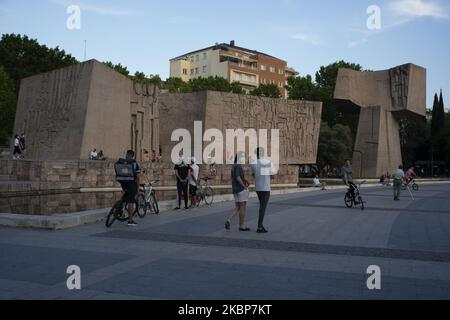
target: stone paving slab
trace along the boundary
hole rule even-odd
[[[343,190],[273,196],[265,222],[270,234],[238,233],[235,223],[231,232],[224,231],[224,220],[234,206],[231,202],[185,211],[168,211],[163,215],[145,217],[137,228],[129,228],[123,224],[116,224],[108,231],[101,222],[82,226],[78,228],[57,231],[0,227],[0,288],[0,299],[122,299],[235,299],[442,299],[450,299],[450,217],[436,201],[450,195],[450,191],[447,185],[423,186],[419,193],[420,201],[402,201],[400,205],[390,200],[391,189],[375,188],[364,189],[369,205],[380,209],[364,211],[343,208]],[[66,287],[66,269],[69,264],[79,264],[82,270],[82,291],[69,291]],[[382,291],[369,291],[366,286],[366,268],[371,265],[379,265],[382,272]],[[258,207],[256,199],[251,199],[248,206],[247,223],[253,227],[256,223]]]

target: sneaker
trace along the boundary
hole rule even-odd
[[[228,220],[225,224],[225,228],[226,230],[230,230],[231,229],[231,225],[229,221]]]
[[[239,228],[239,231],[244,232],[248,232],[252,230],[249,228]]]
[[[136,222],[132,221],[130,222],[128,222],[128,226],[132,227],[136,227],[138,224]]]

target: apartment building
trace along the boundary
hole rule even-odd
[[[170,60],[170,76],[180,78],[186,81],[194,78],[201,77],[218,76],[226,79],[230,82],[238,82],[246,92],[250,92],[261,84],[274,84],[278,86],[283,97],[287,97],[287,93],[284,87],[287,82],[287,78],[299,74],[293,68],[289,68],[287,62],[264,53],[236,46],[233,40],[229,44],[223,43],[185,54]]]

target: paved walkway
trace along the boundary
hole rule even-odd
[[[170,212],[140,220],[140,225],[134,230],[118,223],[108,230],[100,223],[62,231],[52,231],[0,228],[0,299],[263,299],[450,299],[450,184],[422,186],[414,201],[404,194],[401,202],[393,202],[391,188],[363,189],[363,195],[368,204],[365,211],[343,207],[343,190],[275,196],[271,199],[265,224],[270,234],[239,233],[236,223],[231,232],[224,231],[223,224],[233,204],[225,203],[188,211]],[[80,265],[82,291],[69,291],[66,286],[66,268],[70,265]],[[381,290],[371,291],[367,289],[367,267],[375,264],[381,268]],[[255,229],[258,209],[256,200],[251,200],[248,211],[248,225]]]

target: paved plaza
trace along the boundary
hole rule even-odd
[[[368,188],[361,190],[368,207],[365,211],[344,208],[344,190],[291,194],[272,197],[265,224],[269,234],[243,233],[238,231],[237,220],[229,233],[224,228],[224,223],[233,203],[224,203],[187,211],[167,212],[140,220],[137,229],[116,222],[110,230],[100,223],[59,231],[0,228],[0,299],[247,299],[450,299],[450,184],[437,184],[424,186],[415,195],[415,202],[406,193],[400,202],[393,202],[391,188]],[[78,265],[81,269],[81,290],[68,291],[66,268],[71,265]],[[381,268],[381,290],[369,290],[366,283],[369,276],[366,271],[372,264]],[[248,225],[255,230],[259,204],[252,198],[248,210]]]

